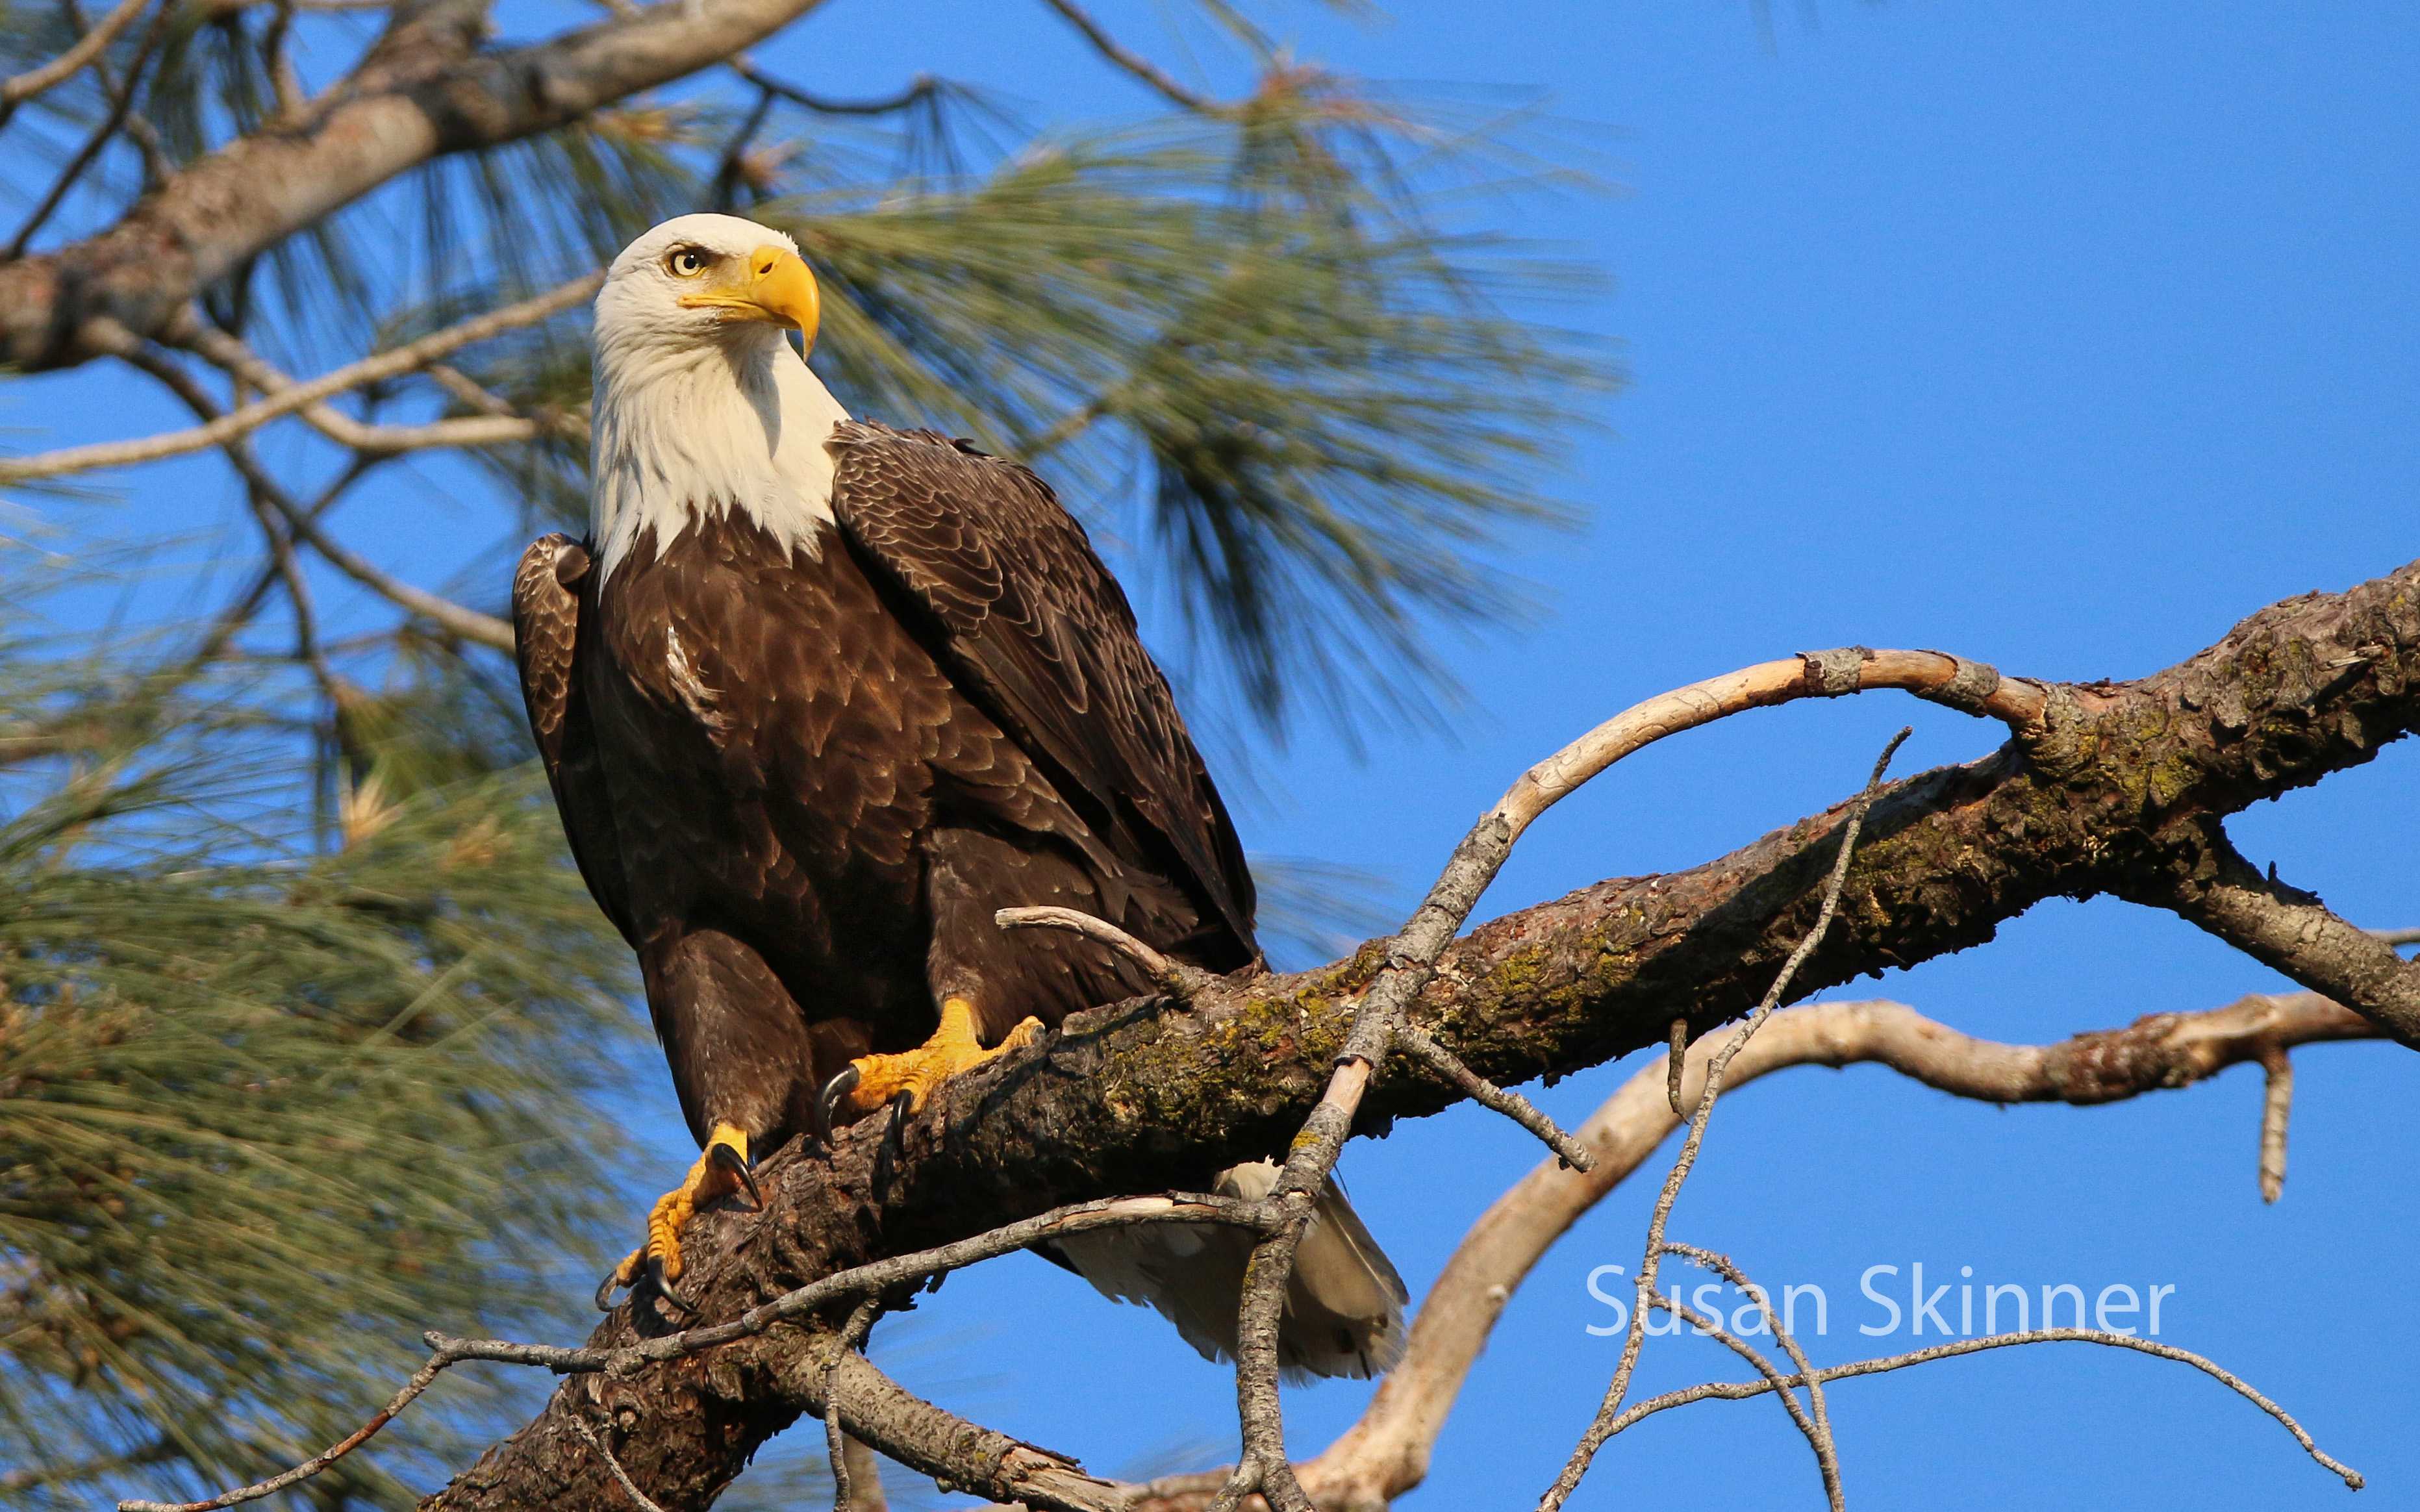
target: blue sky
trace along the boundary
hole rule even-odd
[[[1478,82],[1540,91],[1589,145],[1613,193],[1522,201],[1504,223],[1602,267],[1616,282],[1576,321],[1618,342],[1630,380],[1567,474],[1589,526],[1524,554],[1542,617],[1525,630],[1446,645],[1471,695],[1444,732],[1370,738],[1360,757],[1314,731],[1261,758],[1249,844],[1376,868],[1411,897],[1469,821],[1523,766],[1611,710],[1667,686],[1800,647],[1850,643],[1943,646],[2037,676],[2124,677],[2166,665],[2276,598],[2361,581],[2409,559],[2420,448],[2420,243],[2410,83],[2420,61],[2420,21],[2337,8],[2021,6],[1778,6],[1769,51],[1743,6],[1427,6],[1365,28],[1297,16],[1302,51],[1383,80]],[[2420,1085],[2409,1056],[2365,1045],[2301,1054],[2291,1177],[2273,1209],[2256,1195],[2257,1073],[2109,1109],[1994,1109],[1955,1101],[1877,1070],[1791,1072],[1725,1104],[1674,1226],[1773,1281],[1823,1285],[1836,1311],[1816,1357],[1841,1361],[1907,1342],[1860,1337],[1862,1272],[1901,1300],[1916,1261],[1938,1279],[2173,1287],[2162,1336],[2223,1360],[2286,1404],[2394,1504],[2415,1494],[2410,1322],[2388,1298],[2420,1210],[2370,1136]],[[2348,1494],[2254,1411],[2187,1370],[2071,1347],[1958,1362],[1834,1392],[1849,1489],[1858,1507],[2334,1505]],[[1539,826],[1483,907],[1509,909],[1606,875],[1683,867],[1849,792],[1890,728],[1917,725],[1901,770],[1981,755],[1995,732],[1927,707],[1873,699],[1763,712],[1647,753]],[[983,1389],[956,1388],[993,1422],[1113,1468],[1228,1444],[1231,1387],[1143,1313],[1097,1306],[1080,1283],[1021,1260],[954,1280],[911,1327],[996,1340]],[[2170,917],[2107,901],[2044,904],[1983,948],[1869,985],[1972,1033],[2027,1041],[2227,1001],[2279,980]],[[1635,1262],[1650,1192],[1620,1192],[1551,1254],[1510,1307],[1411,1506],[1524,1505],[1558,1469],[1614,1363],[1588,1271]],[[2408,860],[2420,837],[2415,753],[2405,749],[2232,824],[2247,851],[2369,924],[2420,915]],[[1804,1446],[1768,1403],[1704,1406],[1640,1428],[1606,1452],[1575,1504],[1810,1504],[1821,1498]],[[1525,1136],[1467,1109],[1351,1151],[1355,1196],[1419,1290],[1484,1204],[1536,1158]],[[1031,96],[1086,111],[1122,92],[1017,28]],[[880,48],[906,70],[943,42],[980,67],[992,23],[948,7]],[[1291,1395],[1294,1443],[1313,1450],[1356,1415],[1362,1394],[1333,1384]],[[1655,1390],[1737,1368],[1705,1340],[1658,1340],[1641,1382]],[[896,77],[799,40],[792,55],[828,86]],[[1577,1118],[1635,1067],[1624,1064],[1543,1094]],[[944,1356],[924,1366],[943,1398],[970,1371]],[[1104,9],[1149,37],[1149,7]]]
[[[1412,898],[1467,823],[1527,763],[1638,696],[1789,650],[1849,643],[1945,647],[2036,677],[2131,677],[2174,662],[2266,602],[2380,574],[2411,556],[2420,445],[2419,15],[2380,7],[1776,4],[1769,47],[1745,4],[1426,4],[1362,24],[1306,7],[1272,18],[1305,54],[1375,79],[1498,86],[1544,98],[1610,188],[1521,198],[1482,213],[1610,275],[1610,289],[1559,316],[1618,345],[1628,378],[1559,481],[1586,525],[1516,543],[1537,613],[1520,631],[1438,636],[1469,694],[1440,729],[1364,733],[1358,753],[1316,725],[1257,753],[1242,817],[1251,848],[1365,866]],[[2301,1053],[2290,1178],[2274,1208],[2256,1197],[2257,1073],[2102,1110],[1982,1108],[1869,1070],[1786,1073],[1725,1102],[1673,1232],[1731,1254],[1766,1282],[1823,1285],[1833,1307],[1815,1357],[1838,1362],[1907,1342],[1859,1337],[1864,1270],[1919,1262],[1937,1279],[2171,1287],[2162,1337],[2218,1358],[2288,1407],[2396,1506],[2420,1487],[2402,1264],[2420,1234],[2420,1192],[2379,1136],[2420,1088],[2420,1062],[2371,1044]],[[2013,1352],[1837,1388],[1832,1407],[1856,1506],[2333,1506],[2347,1493],[2259,1414],[2196,1374],[2139,1358],[2068,1348]],[[912,1387],[1109,1472],[1202,1465],[1232,1452],[1232,1385],[1156,1319],[1022,1256],[962,1275],[889,1333],[884,1356]],[[1528,837],[1481,911],[1510,909],[1607,875],[1683,867],[1850,792],[1891,728],[1916,724],[1900,771],[1981,755],[1995,733],[1931,706],[1873,698],[1761,712],[1656,748],[1559,809]],[[2044,904],[1983,948],[1866,985],[1974,1034],[2037,1041],[2282,984],[2173,918],[2102,901]],[[1649,1196],[1642,1183],[1587,1218],[1512,1301],[1410,1507],[1526,1504],[1553,1476],[1614,1364],[1585,1279],[1599,1264],[1635,1265]],[[1128,118],[1153,104],[1040,15],[964,0],[873,12],[837,4],[760,55],[832,93],[877,94],[922,69],[989,83],[1039,124]],[[2420,752],[2402,749],[2231,824],[2242,849],[2366,925],[2419,924]],[[1767,1403],[1702,1406],[1655,1421],[1610,1447],[1575,1504],[1810,1504],[1821,1497],[1804,1445]],[[1526,1135],[1466,1109],[1348,1152],[1352,1192],[1418,1293],[1481,1208],[1537,1158]],[[387,493],[364,507],[395,526],[383,560],[411,569],[446,558],[467,518],[432,496]],[[1295,1446],[1314,1451],[1357,1414],[1364,1392],[1341,1383],[1289,1395]],[[1654,1341],[1643,1390],[1736,1371],[1704,1340]],[[50,441],[128,433],[156,415],[112,392]],[[1539,1096],[1575,1121],[1637,1065],[1577,1076]],[[636,1115],[671,1172],[688,1158],[665,1086]],[[1159,7],[1122,0],[1098,11],[1140,44],[1165,42]],[[214,481],[195,507],[234,507]]]

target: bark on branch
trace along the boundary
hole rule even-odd
[[[1942,702],[2009,717],[2023,733],[1989,757],[1891,784],[1874,804],[1832,929],[1801,978],[1809,991],[1988,941],[1998,925],[2049,896],[2136,895],[2197,865],[2175,841],[2180,824],[2220,817],[2362,762],[2420,720],[2420,563],[2344,593],[2293,600],[2255,616],[2205,653],[2137,682],[2076,686],[2006,683],[1945,656],[1925,689]],[[1219,981],[1180,1012],[1140,1002],[1080,1014],[1043,1045],[964,1080],[908,1127],[888,1184],[876,1184],[876,1130],[842,1138],[829,1155],[789,1147],[762,1169],[764,1214],[707,1214],[690,1232],[688,1284],[705,1319],[723,1318],[840,1269],[965,1237],[1071,1201],[1202,1185],[1218,1168],[1283,1149],[1326,1085],[1364,988],[1387,964],[1377,944],[1318,972]],[[1609,881],[1495,921],[1452,944],[1412,1007],[1412,1020],[1481,1075],[1502,1085],[1577,1070],[1663,1039],[1675,1017],[1700,1032],[1752,1006],[1814,919],[1841,811],[1834,809],[1683,874]],[[783,1382],[804,1367],[798,1333],[780,1329],[613,1381],[620,1462],[649,1496],[672,1510],[703,1506],[803,1404]],[[566,1381],[543,1414],[427,1504],[431,1507],[614,1506],[627,1499],[569,1421],[593,1408],[594,1375]],[[1369,1089],[1356,1129],[1366,1134],[1461,1099],[1459,1086],[1404,1064]],[[1872,687],[1895,653],[1796,658],[1798,687],[1741,698],[1741,705]],[[621,1348],[662,1325],[623,1311],[598,1328],[593,1347]],[[964,1467],[908,1444],[893,1456],[923,1473],[965,1481]],[[2392,1015],[2357,973],[2342,1001],[2378,1021]]]
[[[158,337],[200,290],[250,258],[391,180],[441,156],[484,149],[561,127],[631,95],[721,62],[813,9],[821,0],[713,0],[645,7],[532,44],[497,50],[482,46],[490,27],[485,0],[422,0],[396,7],[388,29],[349,75],[290,119],[282,118],[191,164],[107,229],[57,249],[0,266],[0,366],[30,371],[73,366],[95,354],[83,336],[88,322],[104,317],[141,337]]]

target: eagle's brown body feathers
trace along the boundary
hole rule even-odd
[[[912,1049],[932,1034],[944,997],[970,998],[987,1044],[1030,1015],[1054,1027],[1069,1011],[1138,994],[1148,986],[1123,959],[1072,934],[999,930],[996,910],[1050,903],[1099,915],[1162,949],[1220,973],[1254,962],[1252,885],[1234,830],[1119,589],[1075,522],[1031,473],[930,434],[846,422],[833,432],[835,524],[805,551],[784,546],[742,509],[701,510],[668,542],[644,535],[608,575],[583,544],[554,535],[532,545],[515,580],[514,613],[530,717],[578,864],[599,903],[639,955],[648,1001],[688,1122],[699,1138],[728,1122],[762,1149],[814,1127],[817,1091],[855,1056]],[[1388,1351],[1339,1317],[1328,1328],[1342,1363],[1306,1356],[1294,1363],[1365,1374]],[[1400,1307],[1400,1283],[1387,1268],[1366,1308]],[[1339,1198],[1331,1220],[1368,1239]]]

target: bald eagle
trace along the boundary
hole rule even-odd
[[[885,1106],[912,1112],[942,1083],[1047,1032],[1071,1012],[1150,990],[1132,964],[1074,934],[1005,935],[993,921],[1001,907],[1056,904],[1101,916],[1172,956],[1221,974],[1257,963],[1253,885],[1234,828],[1116,583],[1049,489],[1028,469],[936,434],[851,420],[783,334],[817,330],[817,285],[787,235],[735,216],[687,215],[656,226],[617,256],[595,302],[592,515],[586,540],[549,535],[526,550],[512,604],[528,715],[578,866],[598,903],[634,950],[683,1114],[705,1153],[649,1215],[645,1239],[603,1283],[599,1305],[629,1285],[678,1301],[681,1224],[701,1204],[753,1188],[752,1155]],[[1400,1353],[1404,1284],[1338,1190],[1329,1188],[1300,1252],[1280,1352],[1293,1374],[1368,1376]],[[1108,1294],[1156,1306],[1205,1357],[1232,1352],[1247,1233],[1164,1227],[1080,1237],[1055,1255]],[[1275,1170],[1264,1163],[1222,1174],[1225,1191],[1264,1192]]]

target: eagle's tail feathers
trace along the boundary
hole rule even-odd
[[[1298,1248],[1280,1331],[1280,1364],[1286,1380],[1381,1375],[1400,1360],[1404,1341],[1405,1285],[1333,1179],[1323,1193]],[[1235,1348],[1237,1303],[1254,1237],[1247,1230],[1207,1225],[1149,1224],[1091,1232],[1056,1241],[1059,1256],[1108,1297],[1151,1306],[1172,1321],[1185,1340],[1209,1360],[1231,1359]],[[1225,1194],[1257,1200],[1274,1189],[1280,1168],[1264,1161],[1221,1172],[1216,1189]]]

